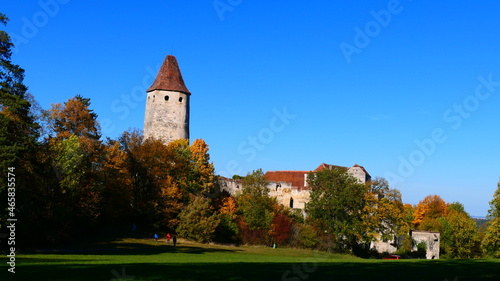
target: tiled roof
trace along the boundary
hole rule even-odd
[[[265,173],[264,178],[269,181],[282,182],[286,182],[291,183],[293,187],[303,188],[304,186],[305,174],[307,174],[311,171],[269,171]]]
[[[334,165],[322,163],[323,164],[321,164],[314,170],[315,172],[325,170],[323,169],[328,169],[330,170],[336,168],[344,169],[347,170],[348,168],[346,167]]]
[[[153,83],[147,92],[150,92],[156,90],[163,90],[183,92],[183,93],[190,94],[189,90],[187,88],[184,83],[177,61],[175,57],[170,55],[167,55]]]

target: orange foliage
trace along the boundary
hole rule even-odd
[[[428,221],[424,224],[434,227],[436,225],[432,221],[440,217],[446,216],[448,209],[446,202],[438,195],[429,195],[422,200],[416,207],[414,214],[414,218],[412,223],[414,227],[418,229],[422,226],[423,222]]]
[[[231,196],[222,199],[222,206],[220,209],[220,213],[224,215],[225,214],[226,214],[230,217],[229,218],[233,220],[236,219],[236,213],[237,209],[236,200],[234,199],[235,198]]]

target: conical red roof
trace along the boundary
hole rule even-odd
[[[170,55],[167,55],[153,83],[147,92],[150,92],[156,90],[165,90],[182,92],[187,94],[191,94],[184,83],[177,61],[175,57]]]

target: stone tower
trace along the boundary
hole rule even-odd
[[[190,93],[185,85],[175,56],[167,55],[152,85],[147,91],[146,107],[144,125],[144,138],[153,138],[163,140],[166,144],[177,139],[189,139],[189,125]]]

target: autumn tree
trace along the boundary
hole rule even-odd
[[[446,216],[448,209],[446,202],[438,195],[429,195],[419,202],[414,213],[414,219],[412,223],[414,227],[419,230],[434,231],[439,231],[440,225],[438,219],[440,217]]]
[[[197,140],[190,146],[188,140],[184,139],[175,140],[166,144],[162,141],[150,138],[144,141],[141,131],[124,132],[120,139],[121,146],[126,155],[126,166],[132,182],[131,192],[132,196],[131,203],[135,219],[143,222],[155,228],[165,228],[169,230],[175,230],[180,222],[179,215],[183,208],[192,203],[192,196],[204,197],[214,190],[214,184],[215,180],[213,164],[209,162],[208,145],[201,139]]]
[[[237,212],[238,210],[236,200],[233,196],[229,196],[221,198],[221,205],[219,209],[220,217],[220,223],[216,230],[216,238],[218,242],[228,242],[235,243],[239,241],[239,232],[237,220],[238,218]]]
[[[76,224],[87,223],[95,223],[101,213],[103,185],[99,170],[101,166],[102,144],[99,124],[97,120],[97,114],[90,108],[91,100],[78,95],[61,104],[62,103],[53,104],[51,108],[44,113],[50,126],[49,137],[45,142],[49,149],[51,157],[51,163],[60,186],[61,192],[60,203],[67,204],[68,214],[73,212],[80,221],[72,219]]]
[[[492,201],[490,203],[490,208],[488,216],[490,220],[486,229],[485,234],[481,246],[483,251],[485,255],[489,257],[500,258],[500,181],[498,187],[494,194]]]
[[[121,136],[120,141],[122,148],[126,154],[126,165],[128,172],[131,176],[132,185],[131,192],[132,194],[131,203],[133,211],[133,219],[155,228],[167,228],[171,230],[175,229],[179,221],[177,217],[183,206],[183,193],[180,186],[179,179],[186,178],[181,174],[177,174],[175,168],[179,163],[178,158],[181,156],[176,155],[175,147],[171,145],[166,145],[160,140],[148,139],[144,141],[141,132],[135,131],[130,132],[126,132]],[[179,169],[179,173],[183,170]]]
[[[214,183],[215,182],[214,165],[210,161],[209,148],[203,139],[197,139],[190,145],[191,171],[191,180],[192,190],[196,193],[205,196],[214,197],[216,194]]]
[[[290,238],[291,234],[291,230],[293,225],[293,220],[283,212],[280,212],[274,215],[273,220],[271,224],[270,232],[269,232],[272,238],[274,243],[281,245],[286,244]]]
[[[114,224],[129,223],[133,223],[130,219],[133,213],[132,208],[132,193],[133,189],[132,184],[132,176],[127,169],[127,156],[126,152],[122,150],[119,142],[115,141],[109,140],[107,144],[103,146],[102,161],[102,166],[100,170],[101,181],[102,181],[104,187],[103,196],[103,217],[109,222]]]
[[[337,168],[310,173],[308,177],[308,185],[311,190],[310,197],[310,201],[307,205],[306,210],[309,215],[310,219],[315,220],[319,225],[322,230],[333,236],[337,251],[351,250],[358,246],[359,242],[368,240],[368,236],[363,221],[363,216],[366,203],[367,186],[361,183],[344,169]]]
[[[366,204],[363,213],[363,220],[368,236],[372,239],[379,236],[383,239],[391,239],[395,235],[399,236],[409,232],[409,227],[405,219],[405,210],[402,201],[401,194],[398,190],[390,188],[388,182],[383,178],[376,178],[368,183],[369,189],[366,195]]]

